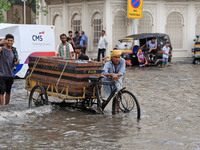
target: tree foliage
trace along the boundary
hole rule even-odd
[[[0,0],[0,23],[5,22],[6,22],[5,17],[4,19],[3,11],[8,11],[10,8],[12,4],[12,1],[6,0]]]
[[[42,6],[40,5],[42,2],[42,0],[35,0],[36,10],[36,17],[39,16],[40,13],[44,13],[42,14],[47,15],[48,13],[47,7],[46,6]]]
[[[36,9],[35,14],[37,18],[41,12],[43,15],[47,15],[48,13],[46,6],[41,6],[42,0],[27,0],[27,2],[26,3],[34,6]],[[8,12],[6,11],[10,10],[12,4],[14,4],[14,0],[0,0],[0,23],[5,23],[6,21],[5,17],[4,19],[3,11]]]

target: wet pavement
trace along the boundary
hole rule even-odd
[[[140,103],[142,116],[139,121],[134,117],[133,112],[127,114],[111,116],[111,108],[108,108],[103,116],[71,109],[54,107],[50,105],[32,109],[28,109],[28,100],[27,93],[25,89],[25,79],[15,80],[12,91],[12,97],[11,104],[6,106],[0,106],[0,149],[12,149],[47,150],[65,149],[69,150],[76,149],[98,149],[145,150],[200,150],[200,66],[189,64],[183,64],[175,63],[166,68],[154,67],[149,67],[142,69],[135,67],[131,68],[127,67],[127,73],[124,82],[125,86],[136,95]]]

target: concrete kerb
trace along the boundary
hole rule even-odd
[[[186,64],[192,64],[193,60],[193,57],[174,57],[176,58],[172,58],[172,62],[170,63],[175,64],[181,63]]]

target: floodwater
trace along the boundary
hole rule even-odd
[[[99,115],[72,109],[54,107],[50,105],[32,109],[28,109],[28,102],[27,93],[24,89],[25,84],[25,80],[15,80],[12,91],[12,97],[11,104],[6,106],[0,106],[0,149],[5,149],[54,150],[64,149],[68,150],[79,149],[90,150],[94,149],[98,150],[102,149],[129,150],[200,150],[200,66],[189,64],[176,64],[174,63],[166,68],[154,67],[149,67],[142,69],[135,67],[131,68],[127,68],[127,73],[124,82],[128,89],[134,93],[138,99],[141,107],[141,121],[134,118],[132,113],[112,116],[110,107],[103,115]]]

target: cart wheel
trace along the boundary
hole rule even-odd
[[[112,109],[112,113],[115,114],[120,111],[126,113],[131,112],[129,111],[133,111],[133,113],[137,119],[140,119],[140,107],[137,99],[134,95],[134,94],[126,90],[122,90],[124,91],[120,91],[116,97],[116,98],[113,99]]]
[[[40,85],[36,85],[31,91],[29,98],[29,108],[37,107],[45,105],[49,104],[48,103],[48,97],[46,92],[44,88],[45,87],[43,87]]]

